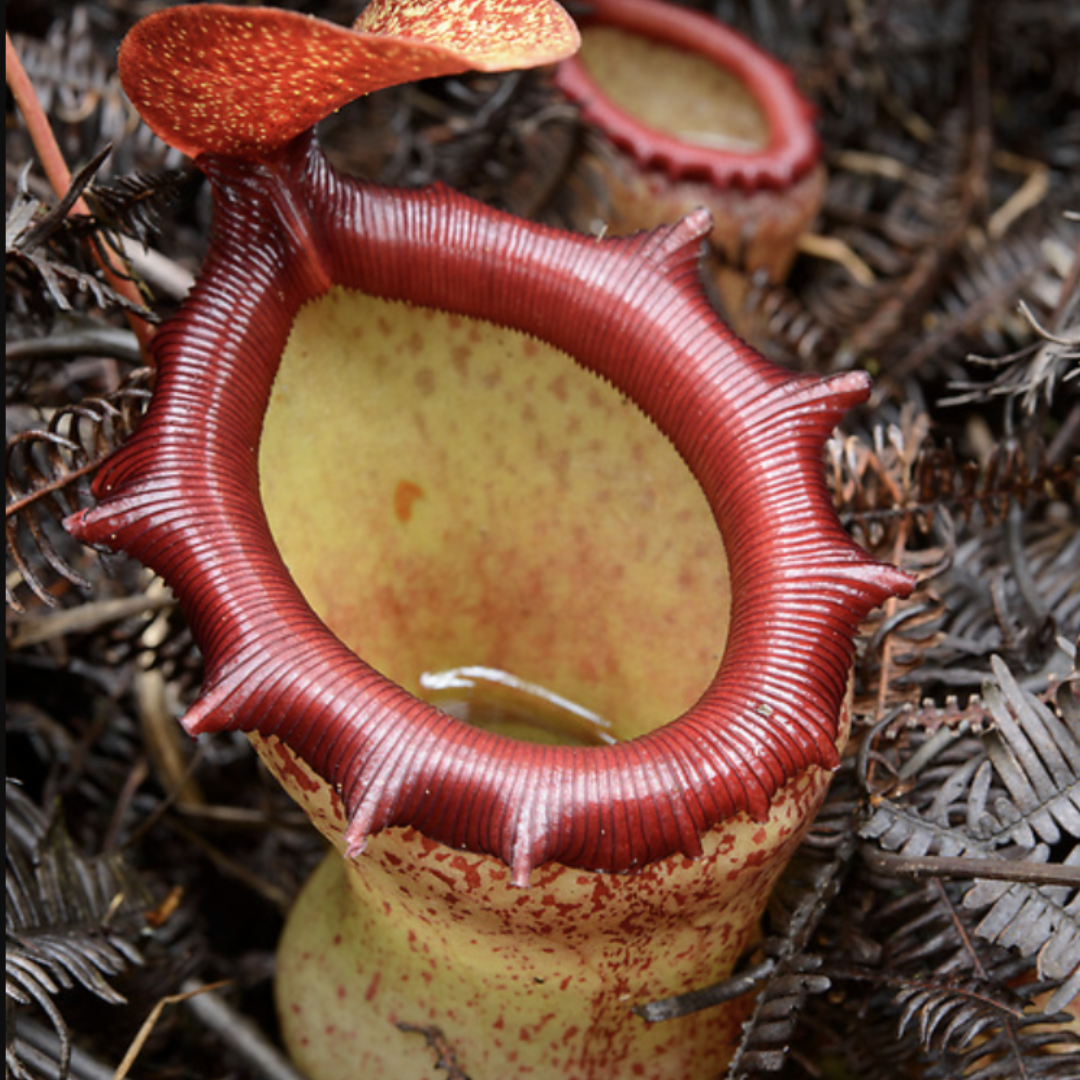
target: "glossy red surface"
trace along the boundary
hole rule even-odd
[[[349,180],[332,172],[310,137],[301,138],[271,165],[200,158],[214,186],[217,209],[212,247],[193,295],[155,337],[159,376],[149,416],[94,482],[100,505],[69,520],[70,530],[84,540],[126,551],[163,576],[177,594],[206,659],[205,688],[183,723],[191,733],[237,728],[276,735],[340,791],[350,817],[349,838],[358,851],[372,831],[408,824],[434,840],[504,859],[519,886],[545,861],[598,870],[626,870],[677,852],[697,855],[702,831],[743,809],[760,818],[784,780],[811,764],[836,765],[835,739],[858,623],[871,608],[911,587],[908,577],[871,559],[846,536],[832,508],[820,462],[822,446],[841,414],[869,394],[869,378],[858,371],[824,379],[785,372],[733,336],[710,308],[698,284],[697,255],[710,221],[704,211],[654,232],[604,242],[525,223],[442,188],[404,192]],[[721,667],[697,706],[663,728],[617,746],[580,748],[515,742],[454,720],[387,681],[341,644],[312,612],[279,558],[260,503],[257,464],[261,425],[284,344],[299,306],[333,284],[468,315],[527,331],[566,351],[631,397],[673,442],[703,487],[723,536],[733,579],[732,623]]]

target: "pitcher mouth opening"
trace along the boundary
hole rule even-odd
[[[537,741],[600,745],[633,738],[681,716],[704,694],[721,660],[730,610],[730,580],[719,530],[700,486],[672,446],[634,404],[559,349],[491,323],[337,289],[303,307],[295,321],[272,390],[260,451],[260,491],[272,535],[296,585],[332,632],[382,675],[454,716]]]
[[[768,117],[753,89],[741,78],[703,53],[634,33],[615,24],[593,23],[582,28],[582,48],[574,59],[622,117],[633,117],[638,123],[685,143],[706,150],[748,155],[763,152],[773,139]],[[647,70],[649,77],[644,81],[640,73]]]

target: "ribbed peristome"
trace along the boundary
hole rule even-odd
[[[372,831],[406,824],[443,843],[497,856],[512,867],[515,883],[527,884],[531,869],[549,860],[594,870],[626,870],[677,852],[697,855],[703,831],[744,809],[760,820],[785,780],[811,765],[835,767],[837,726],[860,620],[886,597],[910,589],[908,577],[870,558],[846,536],[832,508],[820,463],[822,445],[843,412],[868,396],[869,379],[856,371],[826,379],[787,373],[733,336],[711,310],[697,282],[697,256],[709,215],[699,212],[672,226],[624,239],[598,240],[532,225],[481,206],[443,187],[403,192],[343,178],[332,171],[307,135],[272,163],[244,164],[206,157],[198,161],[215,186],[216,218],[212,247],[193,295],[155,337],[158,373],[154,398],[144,425],[96,477],[97,507],[69,521],[77,537],[127,552],[161,575],[177,594],[206,660],[205,687],[183,722],[191,733],[237,728],[278,737],[339,791],[350,819],[348,837],[355,851]],[[664,727],[613,747],[569,747],[516,742],[453,719],[387,680],[339,642],[309,607],[281,561],[259,499],[259,435],[281,354],[299,307],[335,285],[474,317],[527,332],[563,350],[634,400],[678,449],[707,495],[727,550],[732,590],[731,626],[719,671],[696,706]]]

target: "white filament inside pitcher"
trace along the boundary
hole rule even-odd
[[[449,715],[481,728],[532,742],[578,745],[611,745],[619,741],[612,733],[612,723],[589,709],[538,684],[529,682],[501,669],[479,665],[473,665],[422,673],[419,679],[424,698]]]

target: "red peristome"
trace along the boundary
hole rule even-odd
[[[132,440],[100,471],[94,487],[101,504],[68,522],[76,536],[127,551],[162,575],[177,593],[208,663],[204,693],[185,719],[187,730],[251,729],[280,738],[340,792],[351,820],[347,838],[357,850],[371,831],[406,824],[443,843],[497,856],[512,866],[515,884],[526,885],[532,868],[551,860],[592,870],[623,871],[676,852],[697,855],[702,831],[744,809],[760,819],[785,779],[810,765],[835,766],[835,739],[858,623],[873,606],[912,587],[908,577],[871,559],[841,530],[819,464],[822,444],[844,410],[866,398],[870,380],[860,372],[824,379],[784,372],[733,336],[705,301],[697,279],[697,247],[710,222],[703,212],[651,233],[604,241],[551,230],[487,209],[449,190],[394,191],[335,175],[311,140],[301,140],[272,165],[202,158],[217,195],[215,235],[202,277],[180,313],[157,332],[158,384],[149,414]],[[280,356],[298,308],[335,284],[516,327],[562,348],[636,401],[678,448],[702,485],[724,538],[732,581],[732,621],[721,668],[698,704],[684,716],[640,738],[614,746],[586,748],[518,743],[452,719],[386,680],[337,641],[306,604],[278,556],[259,498],[256,448]]]
[[[580,106],[584,118],[644,167],[658,169],[674,180],[706,180],[721,188],[733,185],[750,190],[786,188],[806,174],[820,158],[820,144],[813,125],[814,108],[799,92],[789,69],[734,30],[707,15],[659,0],[591,0],[581,21],[616,27],[703,56],[740,79],[756,99],[769,125],[769,143],[760,151],[740,152],[710,148],[689,143],[646,126],[616,106],[599,88],[577,56],[563,61],[555,71],[555,83]]]
[[[372,4],[351,29],[281,9],[206,4],[166,8],[138,22],[120,45],[119,68],[122,85],[143,119],[166,142],[190,156],[209,153],[255,160],[270,156],[339,107],[372,90],[475,68],[492,71],[548,63],[570,54],[578,45],[576,30],[563,10],[549,0],[504,0],[487,12],[497,22],[493,25],[470,3],[471,18],[464,20],[455,3]]]

